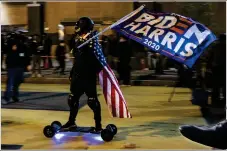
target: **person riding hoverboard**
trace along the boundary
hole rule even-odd
[[[94,26],[94,23],[90,18],[86,17],[81,17],[75,26],[78,28],[77,37],[75,40],[74,47],[72,52],[75,58],[74,64],[71,70],[69,79],[71,80],[70,89],[71,93],[69,94],[68,103],[68,104],[70,108],[70,112],[68,122],[61,127],[64,128],[76,127],[76,118],[78,113],[79,107],[79,100],[81,96],[85,93],[87,95],[88,99],[87,103],[88,105],[94,113],[95,126],[95,130],[97,131],[101,131],[102,129],[101,118],[101,106],[97,96],[96,83],[97,75],[101,70],[101,65],[94,53],[94,46],[91,41],[89,44],[88,44],[79,49],[76,48],[94,35],[92,31]]]

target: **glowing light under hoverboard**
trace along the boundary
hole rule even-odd
[[[100,137],[102,136],[95,136],[94,139],[98,141],[102,141],[104,140]]]
[[[57,139],[61,139],[64,135],[65,134],[61,134],[59,133],[55,135],[56,140]]]

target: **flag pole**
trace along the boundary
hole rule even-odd
[[[108,30],[121,23],[129,18],[133,16],[140,11],[146,6],[144,5],[141,6],[132,12],[122,18],[116,22],[106,28],[102,31],[97,34],[82,44],[77,47],[79,49],[88,43],[95,38],[99,36]]]

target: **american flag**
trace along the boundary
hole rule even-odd
[[[121,91],[119,86],[118,81],[114,74],[114,73],[107,63],[103,54],[101,46],[98,41],[98,38],[96,38],[90,43],[92,44],[94,48],[94,52],[98,60],[99,60],[103,67],[99,74],[99,82],[101,87],[102,87],[106,103],[110,112],[112,116],[112,117],[125,118],[132,118],[132,117],[128,109],[127,104]]]

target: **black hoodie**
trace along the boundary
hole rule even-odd
[[[28,52],[28,49],[26,45],[18,38],[13,38],[8,41],[8,47],[7,45],[8,50],[7,53],[6,62],[7,68],[25,68],[30,64],[30,60],[27,50]],[[14,45],[18,48],[16,50],[12,50],[12,49]]]

